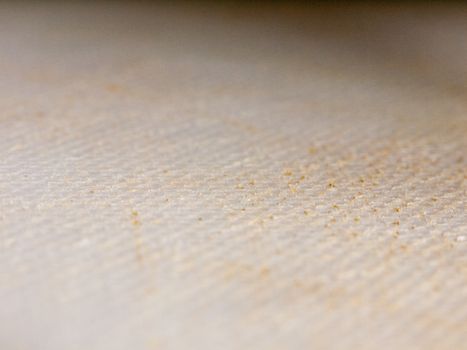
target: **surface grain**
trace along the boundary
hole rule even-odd
[[[467,144],[467,7],[460,5],[309,6],[275,3],[267,5],[110,3],[4,3],[0,3],[0,324],[0,348],[9,349],[299,349],[467,349],[467,219],[466,212]]]

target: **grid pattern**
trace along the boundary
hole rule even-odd
[[[277,3],[263,6],[138,4],[125,3],[37,3],[0,4],[0,322],[0,348],[9,349],[304,349],[467,349],[467,221],[466,210],[467,142],[467,45],[466,7],[400,7],[303,8]]]

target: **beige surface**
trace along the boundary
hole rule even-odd
[[[316,8],[287,5],[242,6],[103,3],[74,4],[1,2],[0,11],[0,349],[72,349],[467,349],[467,228],[466,205],[467,129],[467,8],[461,5]]]

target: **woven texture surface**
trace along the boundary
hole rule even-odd
[[[66,4],[2,3],[0,12],[0,348],[59,350],[187,349],[467,349],[467,228],[466,205],[467,133],[467,8],[438,6],[309,8],[281,4],[253,6],[104,3]]]

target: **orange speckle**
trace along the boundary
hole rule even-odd
[[[132,218],[132,224],[135,226],[140,226],[141,224],[141,222],[138,217],[139,215],[139,214],[136,210],[132,210],[131,214]]]
[[[261,277],[265,278],[269,276],[270,272],[270,269],[266,267],[263,267],[260,271],[259,273]]]
[[[112,83],[113,84],[108,84],[106,87],[106,91],[114,93],[121,92],[123,88],[120,85]]]

